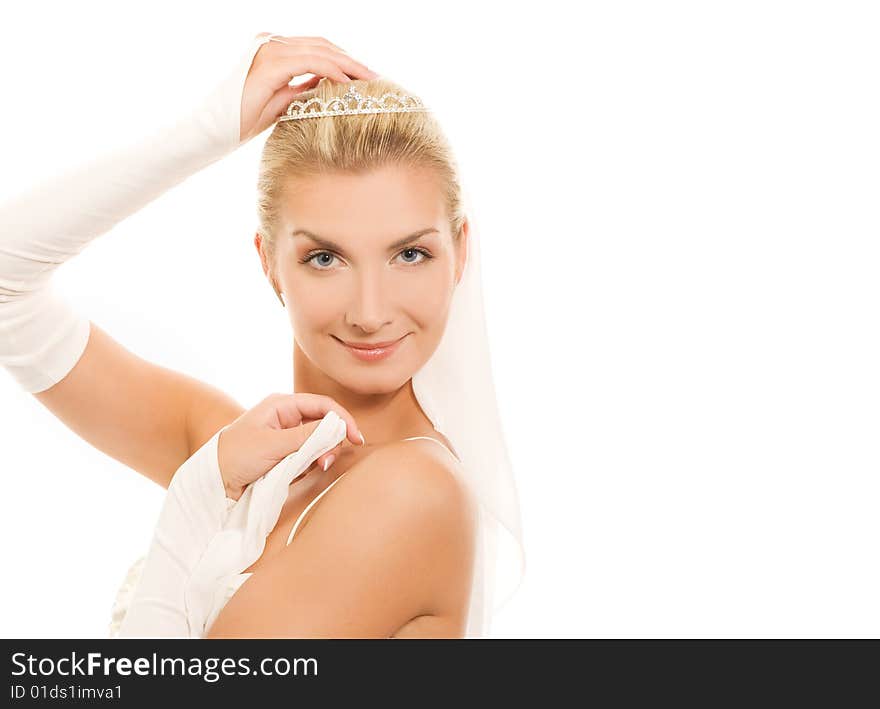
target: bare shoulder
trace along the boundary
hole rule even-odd
[[[473,578],[476,518],[471,496],[455,470],[456,460],[431,441],[399,441],[377,447],[350,467],[304,521],[293,542],[244,583],[219,615],[208,637],[390,637],[413,620],[428,615],[443,637],[462,637],[465,628]]]
[[[461,465],[449,452],[431,441],[419,439],[396,441],[381,445],[349,469],[345,476],[350,487],[365,492],[371,490],[383,499],[387,505],[401,505],[408,510],[414,504],[423,509],[430,504],[435,514],[444,512],[450,515],[450,522],[456,522],[456,515],[465,516],[471,512],[472,499],[463,477]],[[341,480],[340,487],[347,481]],[[461,524],[465,519],[457,519]]]
[[[435,563],[441,566],[445,563],[450,570],[472,560],[477,514],[473,495],[464,480],[461,465],[450,453],[431,441],[419,439],[396,441],[381,445],[352,465],[306,521],[297,536],[306,534],[306,527],[334,529],[341,519],[351,519],[353,525],[368,529],[383,525],[386,530],[392,522],[397,525],[396,533],[405,532],[421,542],[423,551],[429,551]]]
[[[373,556],[398,557],[390,564],[378,563],[373,570],[389,569],[384,583],[398,587],[402,597],[409,595],[411,617],[430,615],[465,620],[471,587],[477,523],[477,512],[473,496],[464,480],[460,463],[450,453],[430,440],[397,441],[381,445],[349,468],[343,477],[316,507],[308,522],[312,528],[298,533],[300,543],[310,535],[316,551],[338,533],[341,524],[350,536],[348,543],[366,558]]]

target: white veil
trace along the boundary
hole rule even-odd
[[[525,558],[519,498],[504,439],[494,387],[482,293],[478,228],[466,189],[462,188],[464,205],[469,224],[467,260],[463,274],[454,293],[446,329],[434,354],[412,378],[413,389],[419,403],[438,431],[447,436],[462,461],[466,479],[479,501],[479,521],[473,585],[466,637],[483,637],[489,634],[492,615],[503,607],[518,589],[525,572]]]

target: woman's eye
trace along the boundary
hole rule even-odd
[[[335,255],[328,252],[317,252],[308,256],[301,262],[317,265],[318,270],[326,270],[336,257]]]
[[[333,261],[336,257],[332,254],[326,253],[318,254],[315,260],[318,263],[322,266],[329,266]]]
[[[426,252],[420,249],[414,248],[408,248],[399,253],[400,256],[408,255],[410,257],[415,257],[422,256],[422,259],[414,258],[411,260],[405,257],[404,262],[410,264],[419,263],[429,257]]]

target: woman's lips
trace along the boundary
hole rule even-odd
[[[334,337],[343,347],[355,357],[362,361],[372,362],[384,359],[395,352],[406,335],[390,343],[377,347],[352,346],[339,339]]]

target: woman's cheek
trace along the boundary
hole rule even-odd
[[[423,272],[418,279],[401,284],[403,293],[403,302],[407,302],[412,310],[417,316],[420,322],[424,322],[428,326],[433,326],[434,322],[443,320],[448,309],[452,292],[451,286],[441,269],[437,268],[427,272]]]
[[[329,329],[339,317],[339,310],[342,306],[338,289],[322,283],[311,283],[304,279],[300,279],[292,288],[288,298],[288,305],[292,310],[295,323],[300,326],[309,329]]]

